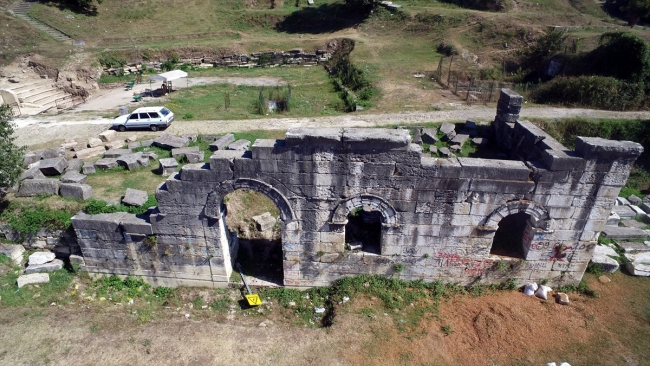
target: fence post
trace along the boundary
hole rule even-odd
[[[450,62],[449,66],[448,75],[447,83],[449,86],[450,82],[451,68],[453,60],[453,53],[450,58]]]
[[[492,83],[490,89],[490,91],[488,99],[488,103],[492,102],[491,101],[491,100],[493,93],[494,87],[494,83]]]
[[[471,80],[468,84],[467,90],[466,101],[470,100],[469,99],[470,92],[472,83]]]

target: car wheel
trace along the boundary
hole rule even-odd
[[[156,125],[151,125],[150,127],[151,131],[155,131],[154,132],[158,131],[158,126]]]
[[[118,129],[120,132],[124,132],[126,129],[126,127],[122,125],[121,124],[118,128]]]

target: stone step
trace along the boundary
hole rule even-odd
[[[44,106],[51,107],[56,105],[55,101],[68,95],[65,92],[61,91],[57,91],[57,93],[51,95],[45,98],[40,99],[35,103]]]
[[[51,37],[57,40],[62,41],[71,41],[72,39],[63,33],[42,22],[35,19],[23,13],[14,11],[16,16],[24,21],[34,28],[42,31]]]
[[[40,81],[27,81],[29,82],[22,83],[22,82],[15,87],[10,88],[11,90],[17,94],[19,94],[25,91],[33,89],[41,85],[44,85],[50,82]]]
[[[13,88],[12,90],[21,98],[28,98],[32,96],[37,95],[45,91],[50,90],[54,87],[51,81],[46,82],[36,83],[20,88]]]
[[[42,105],[44,100],[48,100],[44,103],[47,103],[52,96],[56,96],[62,93],[62,92],[57,89],[53,88],[42,92],[25,99],[25,103],[26,102]],[[62,94],[65,95],[65,93]]]

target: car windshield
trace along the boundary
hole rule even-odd
[[[170,112],[170,110],[166,108],[162,108],[160,112],[163,116],[167,116]]]

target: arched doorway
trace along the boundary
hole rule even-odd
[[[238,263],[240,267],[234,266],[234,271],[243,273],[252,285],[262,286],[267,285],[275,285],[282,286],[284,282],[283,263],[282,236],[281,224],[279,220],[279,210],[271,200],[263,194],[252,190],[238,189],[226,195],[223,199],[226,226],[229,232],[237,234],[238,247],[232,261]]]
[[[531,216],[524,212],[520,212],[506,216],[500,221],[494,236],[492,246],[490,251],[490,255],[496,255],[506,257],[525,259],[525,247],[526,243],[524,239],[524,233],[526,230],[528,220],[530,220]]]
[[[233,270],[237,271],[237,262],[241,263],[243,275],[256,276],[263,270],[271,270],[267,273],[262,273],[258,283],[253,280],[252,284],[258,285],[279,286],[284,285],[284,242],[288,224],[294,231],[300,228],[296,224],[294,211],[285,196],[269,184],[258,180],[246,178],[240,178],[233,181],[221,182],[208,196],[203,213],[206,217],[212,220],[218,220],[220,229],[219,239],[222,243],[222,249],[226,260],[223,264],[227,275],[230,276]],[[239,241],[235,242],[229,239],[229,244],[225,244],[224,237],[232,238],[231,234],[253,230],[252,225],[258,225],[251,219],[258,214],[267,212],[276,220],[272,226],[267,228],[255,227],[256,231],[279,231],[281,239],[277,242],[264,242],[268,240],[276,240],[268,233],[246,238],[246,240],[254,239],[258,242],[244,243],[243,248],[239,249]],[[266,202],[256,209],[249,206],[265,201]],[[234,219],[228,220],[228,215],[242,215]],[[238,210],[233,209],[235,205],[241,206]],[[228,210],[240,212],[229,214]],[[281,267],[282,275],[276,273]],[[264,258],[268,259],[271,263],[266,264]],[[230,196],[232,192],[243,192]],[[239,253],[243,253],[242,257],[238,259]],[[229,202],[232,207],[228,207]]]
[[[550,222],[550,218],[547,210],[542,206],[531,201],[523,200],[519,200],[506,203],[490,214],[486,220],[486,224],[481,227],[484,230],[494,231],[495,232],[490,250],[490,255],[495,255],[514,258],[526,259],[530,251],[531,242],[536,235],[540,233],[548,233],[548,229]]]

